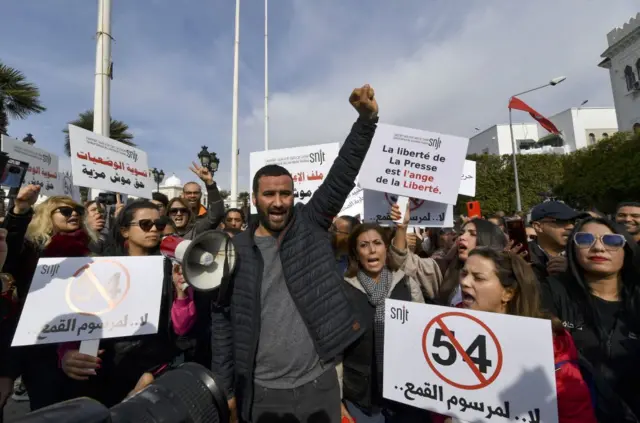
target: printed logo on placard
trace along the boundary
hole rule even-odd
[[[394,320],[398,320],[403,324],[408,321],[408,318],[409,310],[407,310],[405,306],[401,306],[403,307],[391,307],[390,309],[391,315],[391,319]]]
[[[422,200],[414,198],[409,198],[410,207],[410,211],[413,211],[419,208],[424,204],[425,200]],[[398,199],[398,195],[391,194],[385,193],[385,197],[389,205],[393,205],[397,203]]]
[[[310,163],[317,163],[318,165],[322,165],[326,160],[326,156],[325,152],[321,149],[319,151],[315,152],[309,154]]]
[[[42,158],[43,163],[50,165],[52,161],[52,156],[49,154],[42,154],[41,158]]]
[[[424,356],[431,370],[443,381],[456,388],[468,390],[477,390],[487,387],[496,380],[500,373],[503,363],[502,348],[496,336],[488,326],[476,317],[460,312],[449,312],[438,315],[426,325],[423,334],[422,344]],[[469,330],[471,321],[474,330]],[[456,338],[456,327],[460,329]]]

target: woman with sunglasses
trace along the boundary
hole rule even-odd
[[[167,208],[167,215],[174,223],[178,235],[190,239],[192,239],[195,234],[195,216],[192,215],[191,210],[185,200],[179,197],[175,197],[169,201]]]
[[[593,372],[595,378],[603,378],[604,383],[612,389],[613,405],[608,406],[606,410],[598,402],[596,410],[599,419],[603,421],[638,421],[632,418],[628,420],[623,416],[607,414],[611,412],[620,413],[627,410],[640,417],[640,284],[639,250],[631,236],[621,227],[607,219],[590,217],[576,224],[566,248],[568,267],[566,272],[558,276],[549,278],[543,286],[545,307],[560,319],[572,335],[586,367]],[[630,407],[629,411],[624,403]]]
[[[159,373],[169,365],[179,354],[177,343],[178,337],[188,332],[195,320],[195,310],[190,289],[184,290],[182,275],[179,269],[173,268],[170,261],[166,259],[164,263],[165,275],[164,280],[157,283],[162,285],[162,295],[159,321],[157,334],[137,337],[106,339],[101,341],[100,346],[101,350],[97,358],[79,352],[77,343],[62,344],[58,350],[63,370],[72,382],[73,388],[68,397],[89,396],[100,401],[107,406],[112,406],[122,401],[144,372]],[[167,226],[166,218],[162,218],[156,206],[147,200],[136,200],[126,206],[118,216],[112,229],[112,244],[107,247],[106,256],[136,256],[141,257],[159,254],[159,246],[162,235]]]
[[[7,239],[9,254],[3,271],[12,276],[16,285],[20,311],[26,297],[39,259],[46,257],[81,257],[90,255],[89,245],[91,240],[84,223],[84,208],[69,197],[53,196],[34,208],[40,189],[37,185],[27,185],[20,190],[14,202],[14,206],[5,218],[4,227],[8,229]],[[0,377],[9,377],[14,379],[20,374],[29,394],[31,410],[35,410],[52,404],[61,400],[60,389],[51,389],[63,385],[64,378],[58,367],[55,344],[10,348],[0,361]],[[10,339],[20,314],[19,311],[0,325],[0,339]]]

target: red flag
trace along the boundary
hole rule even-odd
[[[561,133],[554,124],[549,120],[543,116],[521,100],[516,97],[511,97],[508,107],[510,109],[515,109],[524,111],[529,113],[535,120],[539,122],[541,126],[551,133],[559,135]]]

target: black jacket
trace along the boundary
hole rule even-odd
[[[604,329],[588,324],[581,306],[565,287],[567,274],[556,278],[552,277],[547,279],[542,285],[543,304],[545,309],[560,319],[565,327],[571,334],[582,359],[586,360],[597,374],[603,378],[617,395],[631,408],[636,415],[640,415],[640,334],[637,330],[639,324],[621,313],[617,317],[612,331],[608,332],[606,339],[601,339],[598,333]]]
[[[362,334],[362,329],[345,294],[344,282],[336,270],[334,253],[330,244],[328,232],[333,219],[340,211],[354,184],[374,134],[377,121],[359,119],[354,125],[324,181],[306,205],[299,204],[294,207],[292,220],[280,236],[280,256],[287,285],[314,342],[318,355],[323,362],[330,362]],[[233,238],[233,243],[236,250],[237,264],[232,281],[231,308],[215,308],[212,314],[212,369],[230,395],[235,393],[239,414],[244,420],[249,421],[253,394],[255,359],[260,331],[261,304],[260,299],[263,265],[262,257],[254,241],[254,233],[258,226],[254,223],[245,231]]]

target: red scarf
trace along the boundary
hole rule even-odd
[[[90,241],[88,234],[83,229],[72,232],[67,233],[59,232],[51,238],[51,241],[44,250],[41,256],[44,257],[81,257],[87,256],[91,253],[88,246]]]

